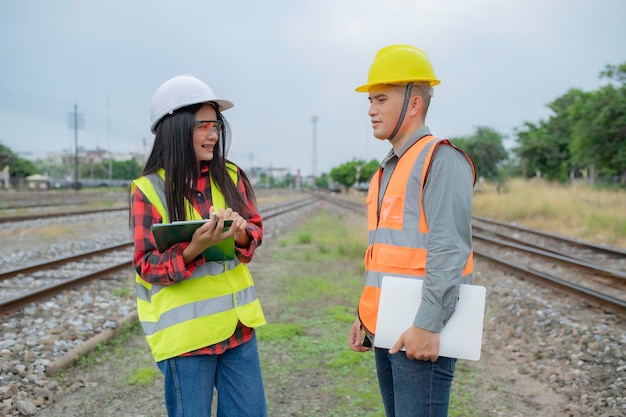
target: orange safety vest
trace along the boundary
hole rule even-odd
[[[468,159],[475,177],[474,165],[468,155],[445,139],[436,138],[430,135],[422,138],[410,147],[399,159],[386,188],[379,206],[379,192],[382,168],[378,170],[371,179],[366,203],[368,210],[368,246],[365,256],[366,282],[359,303],[358,312],[361,323],[368,332],[375,334],[381,285],[383,277],[389,275],[416,278],[424,278],[427,255],[428,226],[423,211],[423,192],[432,157],[437,147],[444,143],[454,147]],[[470,252],[463,274],[463,282],[470,282],[473,268],[473,256]],[[410,175],[415,172],[421,175]]]

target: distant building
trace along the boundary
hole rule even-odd
[[[270,167],[265,170],[269,177],[274,179],[275,181],[279,182],[285,179],[286,175],[290,173],[288,168],[276,168]]]
[[[8,164],[3,167],[2,171],[0,171],[0,189],[8,190],[10,187],[10,179],[9,166]]]
[[[43,175],[39,174],[35,174],[26,177],[27,186],[29,191],[44,191],[48,190],[50,185],[48,176]]]

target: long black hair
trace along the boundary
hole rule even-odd
[[[141,176],[155,173],[162,167],[165,172],[165,193],[167,210],[170,222],[180,220],[186,220],[189,213],[185,213],[185,199],[193,204],[200,170],[194,150],[193,141],[195,114],[205,103],[199,103],[176,110],[172,115],[167,115],[156,125],[156,135],[153,147],[143,170]],[[231,132],[229,124],[218,109],[215,103],[209,102],[216,109],[217,119],[222,121],[220,138],[213,150],[213,157],[208,163],[210,174],[224,196],[227,205],[247,220],[251,214],[244,198],[230,176],[226,164],[229,160],[225,156],[228,151],[231,140]],[[243,182],[248,200],[256,205],[256,199],[253,188],[246,173],[238,167],[238,176]]]

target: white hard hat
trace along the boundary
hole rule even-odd
[[[183,74],[174,77],[165,82],[157,89],[152,98],[151,111],[151,129],[152,133],[156,133],[156,126],[161,119],[167,114],[171,114],[176,110],[189,105],[208,102],[213,102],[217,104],[220,111],[223,111],[233,107],[233,103],[227,100],[221,99],[217,99],[212,89],[202,81],[188,74]]]

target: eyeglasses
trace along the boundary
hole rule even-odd
[[[217,120],[197,120],[193,122],[197,130],[204,132],[210,129],[218,135],[220,134],[222,127],[223,123],[221,121]]]

